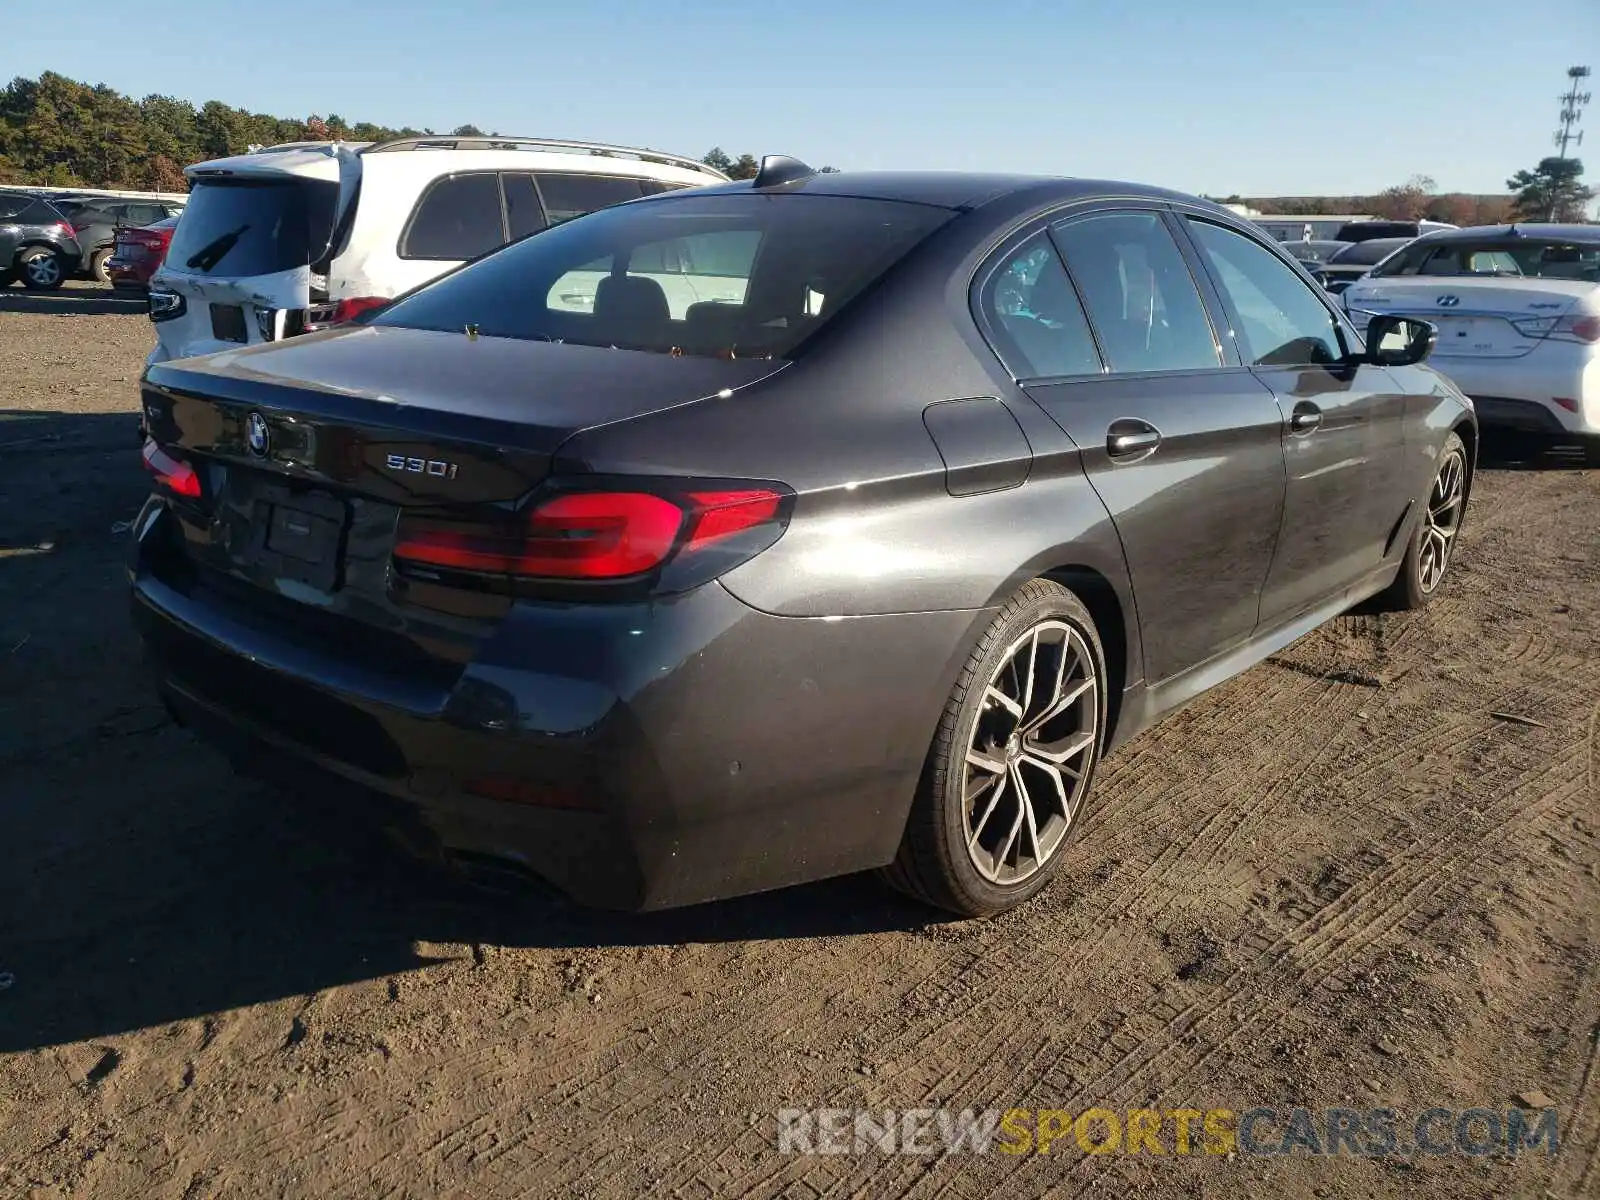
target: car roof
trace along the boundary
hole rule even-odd
[[[1005,196],[1034,193],[1041,202],[1104,198],[1137,198],[1194,202],[1199,198],[1179,192],[1126,182],[1024,174],[930,171],[853,171],[817,173],[791,182],[753,189],[753,181],[748,180],[696,189],[696,195],[794,193],[909,202],[955,209],[972,209]]]
[[[1437,231],[1424,235],[1429,244],[1455,241],[1480,240],[1494,237],[1515,238],[1520,237],[1579,241],[1600,243],[1600,224],[1518,223],[1487,226],[1477,226]]]

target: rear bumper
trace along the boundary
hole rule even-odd
[[[1523,357],[1507,359],[1482,359],[1436,355],[1429,362],[1473,399],[1483,424],[1541,433],[1591,435],[1600,434],[1600,357],[1584,356],[1582,347],[1564,344],[1558,347],[1544,345]],[[1576,407],[1576,411],[1557,401],[1557,397]]]
[[[167,701],[187,724],[266,774],[312,771],[408,805],[448,847],[518,860],[586,904],[627,909],[668,908],[881,866],[892,859],[941,706],[983,613],[956,612],[842,619],[773,617],[749,608],[717,584],[656,605],[517,606],[454,681],[392,675],[339,657],[337,648],[294,641],[283,630],[180,592],[151,573],[137,548],[131,568],[133,612]]]

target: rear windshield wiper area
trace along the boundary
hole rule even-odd
[[[187,265],[190,269],[208,273],[236,246],[242,235],[251,228],[247,223],[216,238],[187,259]]]

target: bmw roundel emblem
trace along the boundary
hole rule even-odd
[[[1459,296],[1452,294],[1448,294],[1437,297],[1436,304],[1441,307],[1455,307],[1459,305],[1460,301]]]
[[[253,456],[265,458],[270,446],[270,430],[264,417],[258,412],[251,412],[247,419],[246,426],[248,449]]]

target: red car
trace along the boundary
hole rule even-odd
[[[152,275],[164,260],[179,218],[174,216],[142,228],[121,229],[116,233],[114,253],[106,264],[112,286],[118,290],[146,292]]]

